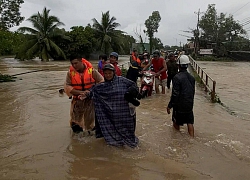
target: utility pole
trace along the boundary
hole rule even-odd
[[[199,48],[199,27],[200,15],[201,13],[199,8],[198,12],[193,12],[196,14],[197,14],[198,17],[197,22],[197,26],[195,31],[194,29],[194,34],[195,38],[194,47],[195,54],[197,55]]]
[[[179,46],[177,44],[177,38],[172,38],[176,40],[176,42],[175,46]]]

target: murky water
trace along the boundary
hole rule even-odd
[[[0,72],[12,74],[30,71],[36,69],[51,69],[49,70],[26,74],[18,76],[17,82],[0,83],[0,179],[89,179],[93,180],[102,179],[118,179],[125,180],[130,179],[135,180],[140,179],[145,180],[160,179],[250,179],[250,144],[249,140],[250,130],[249,120],[246,115],[249,108],[249,91],[250,85],[246,83],[250,74],[245,65],[240,66],[229,66],[219,63],[206,63],[202,64],[217,82],[218,93],[222,101],[233,110],[237,112],[237,116],[230,115],[225,108],[218,104],[211,104],[207,99],[204,92],[197,85],[194,110],[195,118],[195,139],[190,139],[187,133],[186,126],[182,128],[180,133],[172,129],[171,122],[171,116],[167,114],[165,109],[170,97],[170,91],[165,95],[154,95],[141,101],[141,105],[137,110],[137,128],[136,133],[140,141],[139,147],[135,149],[118,148],[107,146],[103,140],[92,137],[82,137],[72,135],[69,125],[69,114],[70,100],[65,96],[59,96],[58,89],[62,88],[69,62],[43,62],[37,61],[21,62],[11,59],[0,60]],[[235,77],[235,73],[245,75],[244,77]],[[125,62],[129,59],[125,56],[121,61]]]
[[[216,91],[220,98],[223,103],[235,114],[241,118],[245,120],[250,120],[250,66],[250,62],[199,62],[202,68],[205,68],[205,71],[215,79],[217,83]]]

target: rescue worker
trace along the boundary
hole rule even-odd
[[[122,74],[122,72],[118,65],[118,57],[119,57],[118,53],[114,52],[111,52],[110,55],[109,60],[110,64],[112,64],[114,66],[116,75],[119,76],[123,75]]]
[[[178,73],[174,76],[173,81],[172,93],[170,101],[167,108],[167,113],[170,114],[170,109],[173,108],[172,116],[173,126],[176,130],[180,130],[180,126],[183,126],[183,124],[187,124],[189,136],[194,137],[194,126],[193,128],[194,120],[193,107],[194,103],[195,85],[195,81],[194,77],[190,75],[187,71],[188,66],[189,62],[190,64],[189,57],[185,55],[181,55],[177,61],[177,62],[179,69],[179,73]]]
[[[141,61],[138,56],[137,51],[138,50],[133,50],[131,57],[130,64],[131,64],[127,72],[126,77],[126,78],[131,80],[135,82],[136,84],[137,82],[137,78],[138,80],[139,73],[141,70]]]
[[[94,69],[91,63],[85,59],[79,56],[74,55],[70,57],[71,65],[67,73],[66,80],[64,85],[64,89],[65,93],[69,96],[74,96],[71,102],[70,115],[70,125],[73,131],[73,132],[77,133],[81,131],[85,130],[90,132],[94,127],[95,114],[94,113],[94,107],[93,103],[91,99],[87,99],[81,100],[80,97],[85,95],[85,94],[94,84],[99,83],[104,81],[104,79],[98,71]]]
[[[156,72],[155,77],[155,88],[157,95],[159,92],[159,85],[163,86],[162,87],[162,94],[165,94],[165,88],[167,80],[167,74],[166,72],[167,68],[166,63],[164,59],[160,57],[160,53],[157,49],[153,54],[153,57],[150,63],[143,68],[143,70],[147,70],[152,64],[153,66],[155,74]]]

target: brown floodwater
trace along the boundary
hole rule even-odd
[[[225,107],[211,103],[201,87],[197,85],[196,90],[194,111],[195,117],[195,138],[191,139],[188,135],[186,127],[181,128],[181,132],[177,132],[172,128],[171,115],[166,114],[166,107],[172,91],[168,90],[166,95],[157,95],[141,100],[141,105],[137,109],[137,126],[136,133],[140,141],[139,147],[135,149],[110,147],[106,145],[103,139],[96,139],[92,136],[83,137],[79,135],[73,135],[69,126],[69,113],[70,101],[65,95],[60,96],[58,91],[63,85],[67,70],[70,64],[65,62],[18,61],[11,58],[0,60],[0,73],[15,74],[40,69],[47,70],[17,76],[16,82],[0,83],[0,179],[81,179],[100,180],[104,179],[137,180],[194,179],[250,179],[250,144],[249,140],[250,130],[249,112],[250,104],[249,63],[232,62],[228,63],[215,62],[202,62],[201,66],[217,81],[217,92]],[[128,57],[121,57],[121,63],[127,63]],[[95,67],[98,61],[93,61]]]

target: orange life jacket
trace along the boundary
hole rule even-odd
[[[134,55],[132,55],[132,60],[138,63],[139,66],[141,64],[141,60],[137,57]]]
[[[86,60],[87,59],[82,58],[82,62],[85,66],[85,68],[82,77],[80,73],[76,71],[72,65],[70,67],[71,87],[72,86],[77,90],[86,90],[91,88],[95,83],[95,81],[92,76],[93,68],[92,64]]]

